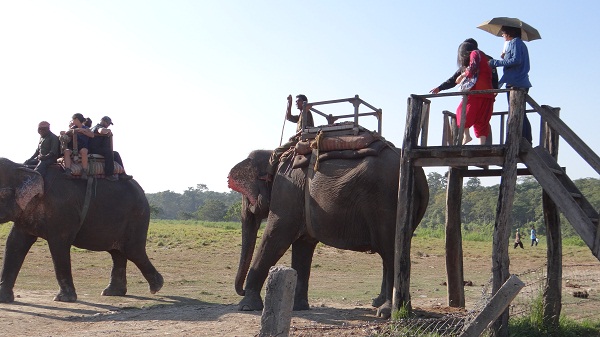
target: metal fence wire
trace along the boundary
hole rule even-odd
[[[454,336],[460,336],[464,328],[469,325],[488,304],[491,298],[492,279],[490,274],[489,282],[482,286],[480,299],[466,312],[448,314],[438,318],[412,318],[387,321],[376,321],[357,324],[292,326],[289,336],[358,336],[381,337],[398,337],[429,336],[433,337]],[[574,321],[593,320],[600,320],[600,272],[594,269],[596,265],[563,265],[562,309],[561,315]],[[510,317],[515,318],[529,315],[536,305],[540,303],[546,281],[546,266],[537,268],[526,271],[517,275],[525,285],[509,306]],[[481,336],[488,336],[490,331],[485,331]]]

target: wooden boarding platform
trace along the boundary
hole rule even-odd
[[[464,294],[462,260],[461,225],[460,220],[463,177],[474,176],[501,176],[493,240],[492,263],[492,291],[493,295],[510,276],[508,250],[512,227],[512,210],[518,175],[529,174],[534,176],[543,189],[542,199],[547,236],[548,254],[547,272],[549,276],[544,291],[544,321],[556,324],[560,313],[561,287],[561,238],[559,210],[576,230],[596,258],[600,259],[600,224],[598,212],[578,189],[557,161],[559,136],[563,139],[600,175],[600,157],[559,118],[560,109],[538,104],[524,91],[519,89],[503,89],[426,95],[410,95],[400,163],[400,175],[398,199],[398,209],[411,209],[413,200],[414,167],[449,166],[446,221],[446,253],[447,269],[448,305],[453,306],[464,306]],[[509,112],[493,113],[501,118],[500,145],[461,145],[464,125],[457,125],[455,114],[444,111],[442,146],[428,146],[428,126],[431,98],[450,96],[463,96],[462,121],[466,120],[466,96],[473,94],[510,92]],[[395,283],[392,310],[398,310],[403,307],[410,311],[410,243],[412,236],[410,230],[418,225],[408,212],[398,211],[396,233]],[[541,118],[539,145],[534,148],[521,137],[524,113],[538,113]],[[493,327],[497,329],[508,324],[508,312],[504,312]],[[498,166],[498,169],[488,169],[490,165]],[[472,169],[475,165],[484,169]],[[520,163],[526,168],[517,168]],[[508,123],[505,129],[505,115]]]

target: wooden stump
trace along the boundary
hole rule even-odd
[[[297,279],[297,272],[292,268],[281,266],[272,266],[269,271],[269,275],[267,281],[264,308],[262,313],[260,337],[279,336],[288,336],[291,322],[291,315],[293,307],[295,290]]]

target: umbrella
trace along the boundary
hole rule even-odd
[[[542,39],[539,33],[535,28],[522,21],[517,18],[501,17],[496,17],[479,25],[477,28],[479,28],[492,34],[498,36],[502,35],[500,31],[502,26],[506,26],[520,28],[522,33],[521,39],[525,41],[530,41],[538,39]]]

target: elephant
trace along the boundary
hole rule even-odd
[[[228,176],[229,188],[242,193],[242,246],[239,265],[235,283],[236,292],[243,297],[238,306],[238,310],[263,310],[263,301],[260,293],[270,269],[292,245],[292,268],[297,271],[297,282],[294,297],[294,310],[309,310],[308,287],[312,260],[315,248],[318,242],[340,249],[378,253],[383,261],[383,276],[380,296],[373,301],[377,307],[377,316],[390,318],[394,275],[395,234],[400,160],[400,150],[389,145],[376,156],[369,156],[358,159],[332,159],[320,162],[309,184],[309,196],[305,192],[308,168],[291,168],[292,157],[282,160],[271,183],[257,179],[266,166],[271,151],[255,150],[244,160],[231,169]],[[415,172],[415,196],[413,213],[418,224],[423,217],[429,200],[429,189],[423,168],[416,167]],[[253,257],[257,233],[261,222],[266,216],[267,222],[259,248]],[[261,193],[268,194],[270,198],[265,198]]]
[[[150,208],[143,189],[135,180],[112,182],[105,179],[93,179],[88,181],[80,179],[69,179],[58,165],[51,165],[44,178],[37,172],[5,158],[0,158],[0,223],[14,222],[7,238],[0,281],[0,303],[14,303],[14,285],[18,274],[28,252],[37,239],[41,238],[47,241],[60,291],[54,298],[55,301],[72,302],[78,300],[72,276],[70,250],[71,246],[94,251],[106,251],[110,253],[113,263],[109,284],[101,293],[105,296],[124,296],[127,291],[126,266],[128,260],[132,261],[140,270],[149,284],[150,291],[153,295],[162,288],[164,282],[163,278],[150,261],[146,253],[146,241],[150,215]],[[86,193],[91,197],[87,200]]]

